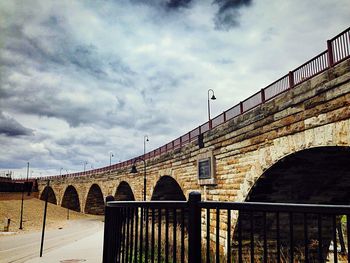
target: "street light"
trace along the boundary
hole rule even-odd
[[[144,150],[143,148],[144,152],[144,156],[146,152],[146,142],[150,142],[149,141],[148,135],[144,135]]]
[[[63,168],[60,168],[60,175],[61,177],[62,173]]]
[[[84,173],[86,169],[86,165],[89,163],[86,161],[84,161]]]
[[[24,195],[24,187],[25,183],[23,183],[22,186],[22,192],[21,207],[20,223],[20,225],[19,229],[21,229],[22,231],[23,227],[23,211]],[[28,186],[29,169],[29,161],[27,164],[27,177],[26,182],[27,182],[26,186]]]
[[[139,157],[135,159],[132,166],[130,173],[134,173],[132,174],[138,173],[136,166],[136,162],[139,161],[143,161],[144,165],[144,179],[143,200],[146,201],[146,162],[143,158]]]
[[[112,157],[114,157],[114,155],[111,151],[110,154],[110,167],[112,162]]]
[[[210,112],[210,99],[212,100],[216,100],[216,98],[214,94],[214,91],[211,89],[209,89],[208,92],[208,117],[209,123],[211,119]],[[212,94],[211,98],[209,98],[210,96],[210,92],[211,90]]]

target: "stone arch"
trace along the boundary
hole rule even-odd
[[[40,200],[44,200],[45,202],[46,198],[46,195],[48,195],[48,202],[53,204],[57,205],[57,199],[54,191],[51,186],[46,186],[42,192],[40,198]]]
[[[165,175],[160,178],[157,182],[154,188],[151,199],[152,201],[157,200],[165,200],[182,201],[186,201],[186,198],[180,186],[175,179],[170,176]]]
[[[88,192],[86,200],[85,209],[85,213],[99,215],[103,215],[104,213],[104,199],[102,191],[99,185],[97,184],[92,184]]]
[[[349,162],[350,158],[350,147],[340,146],[327,146],[323,147],[316,147],[307,149],[293,153],[282,158],[261,175],[247,194],[245,201],[258,202],[256,201],[265,202],[306,203],[319,204],[339,204],[346,205],[350,204],[350,176]]]
[[[243,202],[245,201],[250,190],[263,173],[282,159],[294,153],[313,148],[324,147],[345,147],[350,146],[350,137],[348,133],[348,121],[341,121],[334,123],[330,123],[326,125],[317,127],[287,136],[277,138],[272,141],[266,141],[266,144],[257,149],[258,153],[253,156],[259,156],[252,165],[250,171],[247,172],[243,181],[240,186],[240,190],[238,191],[234,201]]]
[[[135,199],[134,195],[130,186],[126,181],[122,181],[118,186],[115,193],[114,198],[115,196],[115,200],[120,201],[134,201]]]
[[[245,202],[296,203],[321,204],[333,204],[350,205],[350,171],[349,167],[350,153],[350,147],[346,146],[325,146],[323,147],[315,147],[295,152],[282,158],[264,172],[257,180],[246,196]],[[302,214],[293,214],[294,235],[294,243],[297,251],[302,251],[295,255],[303,258],[304,235],[303,230],[304,219]],[[323,257],[325,258],[328,253],[328,249],[332,238],[332,217],[328,216],[322,216],[322,221]],[[282,247],[288,247],[289,237],[289,222],[290,218],[288,213],[280,213],[280,234]],[[309,240],[317,240],[318,219],[316,214],[309,214],[307,219],[309,232],[308,235]],[[264,219],[264,213],[254,213],[254,224],[256,232],[254,239],[256,242],[263,241],[263,235],[262,223]],[[249,240],[250,222],[250,214],[242,212],[239,217],[242,227],[242,235],[243,239]],[[271,242],[275,237],[276,217],[276,213],[267,213],[267,236],[270,236]],[[312,251],[310,248],[310,256],[316,257],[317,250]],[[237,229],[234,235],[234,239],[237,240]],[[336,221],[340,224],[340,218]]]
[[[76,189],[73,185],[69,185],[66,189],[63,196],[61,206],[78,212],[81,212],[79,197],[78,193]]]

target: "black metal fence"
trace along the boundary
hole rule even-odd
[[[236,262],[349,262],[349,249],[350,239],[348,233],[350,226],[350,206],[263,203],[201,202],[201,194],[194,192],[189,195],[189,201],[162,201],[142,202],[116,201],[108,202],[106,206],[103,258],[103,263],[119,262]]]

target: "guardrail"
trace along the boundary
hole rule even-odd
[[[133,164],[134,160],[141,158],[147,160],[176,149],[180,148],[194,140],[200,135],[250,110],[268,101],[317,75],[343,61],[350,57],[350,27],[328,41],[327,42],[327,50],[321,53],[274,82],[259,91],[243,101],[203,124],[174,140],[150,152],[123,162],[92,170],[64,175],[58,175],[38,178],[48,178],[52,179],[62,177],[72,177],[89,175],[127,167]]]
[[[350,261],[350,239],[349,235],[350,225],[350,206],[336,205],[322,205],[267,203],[202,202],[200,192],[191,192],[188,201],[158,201],[144,202],[114,201],[106,203],[103,257],[103,263],[120,262],[208,262],[327,262]]]

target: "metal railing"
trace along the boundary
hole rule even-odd
[[[49,176],[49,179],[82,176],[106,172],[112,170],[128,167],[133,163],[135,159],[142,158],[147,160],[176,149],[180,148],[197,139],[198,135],[202,134],[232,119],[249,111],[287,91],[332,67],[350,57],[350,27],[328,41],[327,42],[327,50],[321,53],[271,84],[267,86],[243,101],[220,114],[209,121],[199,126],[191,131],[168,143],[144,155],[136,157],[126,161],[108,166],[92,170],[64,175]]]
[[[114,202],[108,202],[106,206],[103,259],[103,263],[120,262],[228,262],[322,262],[328,260],[335,262],[350,262],[349,252],[350,206],[336,205],[320,205],[267,203],[203,202],[199,193],[191,192],[188,201]]]

